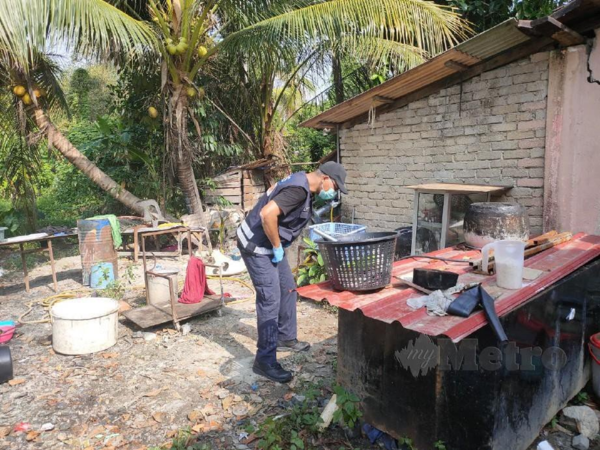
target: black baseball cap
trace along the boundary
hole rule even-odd
[[[328,176],[335,181],[339,189],[342,193],[347,194],[348,192],[345,186],[346,171],[342,165],[336,162],[330,161],[320,165],[319,169],[322,173]]]

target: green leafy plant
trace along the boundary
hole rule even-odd
[[[589,401],[589,394],[585,392],[581,391],[575,397],[572,401],[573,404],[580,405],[584,404]]]
[[[445,441],[439,440],[434,443],[434,449],[437,450],[447,450],[447,448],[444,442]]]
[[[339,385],[334,387],[334,391],[337,397],[336,401],[338,408],[333,417],[333,420],[351,429],[355,426],[362,415],[360,408],[360,400],[356,395],[347,391]]]
[[[307,446],[307,436],[317,434],[317,425],[320,421],[320,413],[315,400],[319,391],[314,385],[310,385],[303,393],[304,401],[296,404],[286,413],[282,415],[273,417],[269,417],[256,428],[252,426],[245,427],[248,433],[253,433],[260,438],[255,447],[262,450],[304,450]]]
[[[180,430],[177,436],[173,438],[172,443],[167,448],[171,450],[211,450],[211,447],[207,444],[201,444],[194,441],[198,438],[192,434],[190,428],[184,428],[186,429]],[[155,446],[153,447],[149,447],[148,450],[163,450],[166,448],[162,446]]]
[[[313,241],[308,238],[304,238],[303,240],[307,247],[303,252],[305,257],[303,263],[299,266],[297,274],[297,285],[301,286],[318,283],[326,280],[327,276],[323,258],[319,251],[317,246]]]
[[[134,278],[133,266],[128,266],[123,274],[121,274],[120,278],[109,282],[103,292],[106,297],[112,298],[118,300],[122,300],[125,294],[127,286],[131,284]],[[103,268],[102,271],[101,280],[106,281],[110,280],[110,272],[108,268]]]
[[[410,450],[416,450],[416,449],[412,440],[413,439],[411,439],[407,437],[403,437],[398,440],[398,444],[401,445],[405,446]]]

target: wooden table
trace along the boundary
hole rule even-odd
[[[26,292],[30,293],[29,275],[26,262],[26,255],[28,254],[42,252],[48,252],[51,265],[54,291],[58,293],[58,289],[55,264],[52,243],[53,240],[69,237],[77,236],[76,232],[75,233],[65,234],[50,236],[40,236],[40,234],[26,235],[7,239],[6,241],[0,242],[0,248],[19,245],[24,275],[24,280],[26,288]],[[35,242],[47,242],[47,248],[40,246],[39,248],[29,249],[25,250],[24,245],[25,244]]]

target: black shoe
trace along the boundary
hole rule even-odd
[[[277,362],[272,365],[262,364],[256,361],[255,360],[253,367],[253,371],[254,373],[267,378],[273,381],[281,383],[286,383],[292,380],[293,376],[291,372],[286,370]]]
[[[310,349],[310,343],[296,340],[298,339],[292,339],[294,340],[283,341],[279,341],[277,346],[277,350],[281,352],[292,351],[297,352],[306,351]]]

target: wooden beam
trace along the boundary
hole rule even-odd
[[[335,130],[338,125],[341,125],[338,123],[332,122],[320,121],[319,124],[319,126],[326,128],[334,129]]]
[[[557,28],[558,31],[550,36],[560,44],[565,47],[575,45],[579,45],[585,43],[586,39],[580,34],[574,30],[568,27],[557,20],[550,16],[549,15],[548,21]]]
[[[461,72],[469,69],[471,67],[467,65],[456,61],[450,60],[445,62],[445,66],[457,72]]]
[[[394,99],[378,95],[375,95],[372,99],[373,103],[377,103],[390,104],[394,102],[395,101]]]
[[[450,87],[468,80],[483,73],[508,64],[522,58],[537,52],[555,42],[549,37],[542,37],[533,40],[527,41],[520,45],[484,62],[471,67],[467,70],[452,75],[402,97],[391,104],[381,106],[377,111],[377,114],[382,114],[389,111],[400,108],[408,104],[421,99],[438,92],[443,89]],[[345,129],[350,128],[357,124],[368,120],[368,113],[365,113],[346,122],[342,125]]]

